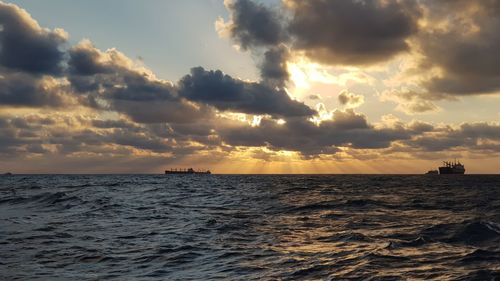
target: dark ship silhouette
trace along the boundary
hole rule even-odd
[[[196,171],[192,168],[187,168],[189,169],[175,169],[165,170],[165,174],[211,174],[210,170],[202,171]]]
[[[454,162],[450,162],[446,161],[443,162],[444,166],[439,167],[439,173],[442,174],[463,174],[465,173],[465,169],[464,165],[460,163],[461,162],[455,160]]]
[[[438,167],[439,170],[439,174],[464,174],[465,172],[465,167],[460,161],[456,161],[456,160],[452,162],[450,161],[443,161],[443,166]],[[431,170],[426,173],[427,174],[438,174],[438,170]]]

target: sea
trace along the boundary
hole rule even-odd
[[[0,280],[500,280],[500,176],[495,175],[99,175],[15,175],[0,177]]]

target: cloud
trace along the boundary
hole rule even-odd
[[[242,129],[240,127],[228,126],[218,129],[219,134],[225,143],[235,146],[264,146],[271,150],[283,150],[296,151],[307,157],[323,154],[333,154],[339,151],[339,147],[348,147],[356,149],[373,149],[388,148],[393,141],[407,139],[411,138],[412,132],[404,128],[385,128],[379,129],[375,128],[368,123],[365,116],[348,109],[345,111],[335,110],[332,120],[324,120],[318,126],[303,118],[288,118],[285,124],[280,124],[264,118],[259,126]]]
[[[71,48],[68,53],[69,55],[69,59],[68,64],[70,73],[74,75],[90,76],[91,75],[106,73],[109,73],[113,71],[113,63],[116,67],[117,63],[112,59],[113,55],[112,54],[113,50],[109,50],[108,52],[103,52],[95,48],[90,40],[82,40],[81,42]]]
[[[257,57],[262,57],[258,65],[263,83],[265,83],[273,87],[284,87],[289,78],[289,74],[286,66],[286,62],[290,56],[288,48],[284,43],[288,41],[288,36],[283,26],[283,18],[279,16],[278,11],[259,3],[249,0],[227,0],[225,4],[230,13],[230,21],[225,24],[221,18],[216,21],[216,28],[221,36],[229,35],[235,42],[245,50],[249,49],[256,54]]]
[[[67,85],[52,75],[62,75],[64,60],[64,53],[62,49],[67,39],[67,34],[61,29],[50,30],[41,28],[35,20],[24,10],[15,5],[0,2],[0,106],[29,107],[62,107],[77,102],[67,94]]]
[[[292,16],[287,28],[294,39],[294,47],[302,51],[309,57],[322,63],[331,64],[362,65],[386,61],[398,53],[409,50],[409,46],[406,40],[418,31],[417,21],[420,16],[420,11],[415,1],[359,1],[327,0],[309,1],[287,0],[285,5],[291,10]]]
[[[0,71],[0,106],[27,107],[63,107],[75,102],[66,94],[67,88],[58,81],[50,76],[42,77],[37,77],[21,72],[8,73],[10,72],[2,73]]]
[[[209,118],[212,113],[208,108],[200,107],[195,104],[189,103],[182,101],[167,101],[163,100],[159,101],[139,101],[117,100],[111,100],[111,109],[125,114],[130,117],[133,121],[140,123],[160,123],[164,122],[175,123],[188,123],[201,118]]]
[[[0,2],[0,25],[1,29],[0,34],[0,65],[7,68],[17,71],[21,71],[33,74],[56,74],[60,72],[64,53],[60,49],[67,39],[67,35],[62,29],[56,29],[52,31],[46,29],[42,29],[34,19],[24,10],[15,5]]]
[[[423,1],[427,25],[413,42],[416,50],[421,55],[420,68],[420,74],[427,78],[422,81],[422,86],[431,94],[439,98],[447,96],[459,96],[496,93],[500,92],[500,55],[498,51],[500,47],[500,36],[497,29],[500,24],[500,5],[498,1],[458,1]],[[454,15],[451,17],[442,17],[444,13]],[[431,71],[432,75],[427,75]]]
[[[341,91],[338,97],[338,100],[340,104],[349,108],[355,108],[361,106],[364,102],[364,96],[362,95],[358,95],[350,92],[346,90],[342,90],[344,91]]]
[[[396,110],[403,112],[409,115],[418,114],[429,112],[435,112],[441,110],[434,102],[442,97],[430,94],[427,92],[419,92],[407,89],[391,89],[383,92],[381,96],[381,101],[391,101],[397,103]]]
[[[245,82],[234,78],[219,71],[208,71],[200,67],[192,69],[190,75],[183,77],[179,83],[179,92],[180,96],[192,101],[211,105],[220,110],[226,110],[251,114],[267,114],[280,117],[287,116],[307,116],[312,115],[316,112],[302,103],[292,100],[284,90],[275,89],[265,84],[253,82]]]
[[[182,138],[174,139],[175,135],[167,130],[166,135],[161,135],[151,127],[131,122],[125,119],[106,120],[88,116],[71,117],[66,115],[59,114],[52,118],[42,115],[28,115],[20,117],[8,116],[0,116],[0,142],[3,148],[0,153],[11,156],[35,154],[56,154],[71,155],[84,153],[91,154],[144,153],[144,152],[176,155],[186,153],[190,148],[193,153],[193,142],[186,132]]]
[[[288,50],[286,46],[280,45],[281,46],[270,48],[264,54],[263,62],[259,65],[260,69],[262,81],[272,87],[278,87],[282,88],[289,79],[289,74],[287,68],[287,61],[290,55]]]
[[[365,116],[361,114],[356,113],[353,109],[348,109],[344,111],[338,110],[334,111],[333,118],[332,122],[327,122],[330,126],[334,126],[335,128],[346,129],[364,129],[369,128],[369,126]]]
[[[262,78],[264,82],[273,73],[284,86],[288,78],[286,68],[281,67],[292,57],[304,55],[314,62],[331,65],[370,65],[388,62],[397,55],[403,53],[419,63],[418,69],[410,69],[407,78],[414,76],[415,85],[424,95],[415,95],[408,104],[399,106],[400,110],[413,113],[417,112],[434,111],[439,108],[431,101],[457,96],[500,93],[500,58],[496,50],[500,48],[500,36],[497,31],[500,21],[498,1],[431,1],[427,0],[417,1],[380,0],[370,1],[317,0],[313,1],[284,0],[282,7],[270,7],[248,0],[231,2],[227,4],[231,19],[225,25],[231,38],[238,44],[262,57],[260,65]],[[277,50],[287,48],[286,56],[279,56]],[[406,94],[393,99],[410,100]],[[441,15],[452,12],[454,17],[445,17]]]
[[[88,105],[104,110],[115,111],[128,115],[133,121],[140,123],[157,123],[166,122],[181,123],[190,122],[202,118],[209,118],[212,113],[208,107],[202,104],[195,104],[178,96],[177,89],[172,83],[158,79],[147,69],[135,66],[133,61],[115,49],[111,49],[103,52],[95,48],[89,40],[84,40],[69,50],[69,80],[76,91],[89,97]],[[103,101],[104,105],[99,105],[99,100]]]
[[[235,79],[218,71],[207,71],[200,67],[191,69],[191,74],[185,76],[176,84],[158,79],[143,69],[137,68],[124,55],[113,49],[103,52],[97,49],[89,41],[84,41],[71,49],[69,63],[71,75],[69,79],[76,91],[88,93],[92,98],[105,100],[108,104],[109,109],[124,113],[131,117],[134,121],[142,123],[157,123],[162,122],[181,123],[192,122],[201,118],[210,118],[212,106],[220,110],[256,114],[266,114],[278,116],[302,116],[311,115],[315,112],[305,105],[289,98],[285,91],[273,88],[274,82],[262,83],[253,83]],[[268,80],[278,80],[283,79],[278,66],[266,65]],[[280,49],[276,54],[278,61],[284,55]]]
[[[286,34],[281,24],[281,20],[278,13],[263,5],[254,2],[250,0],[236,0],[234,1],[226,1],[225,3],[227,8],[230,12],[231,16],[230,22],[226,23],[226,28],[228,29],[231,36],[233,38],[245,49],[257,46],[275,46],[286,40]]]
[[[447,151],[456,151],[469,153],[473,152],[477,155],[483,154],[484,155],[500,154],[500,125],[496,123],[479,122],[477,123],[463,123],[457,129],[449,126],[443,127],[439,127],[422,135],[417,136],[410,140],[403,142],[407,146],[418,151],[432,152]]]
[[[232,38],[245,49],[260,47],[271,47],[290,43],[295,51],[302,51],[311,59],[326,64],[362,65],[382,62],[401,52],[409,50],[409,44],[405,41],[418,31],[417,21],[422,14],[416,1],[358,1],[328,0],[308,1],[286,0],[281,12],[290,16],[279,17],[275,10],[249,0],[239,0],[226,3],[231,16],[230,21],[225,25]],[[221,23],[217,23],[220,31]]]
[[[43,154],[49,151],[43,146],[44,142],[42,139],[46,136],[42,133],[43,128],[53,125],[51,118],[42,118],[39,116],[34,116],[32,115],[23,117],[7,116],[2,115],[0,118],[0,155],[5,158],[14,158],[22,155],[37,154]]]
[[[136,124],[132,122],[130,122],[126,120],[104,120],[96,119],[91,121],[92,126],[96,128],[105,129],[119,128],[122,129],[135,130],[141,127]]]

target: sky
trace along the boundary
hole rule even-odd
[[[499,173],[500,163],[500,0],[475,1],[387,0],[364,1],[330,0],[303,1],[295,0],[158,1],[107,0],[69,1],[60,0],[32,1],[0,2],[0,171],[19,173],[159,173],[170,168],[210,169],[216,173],[423,173],[440,165],[441,161],[458,159],[465,164],[467,173]]]

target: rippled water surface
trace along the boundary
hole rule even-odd
[[[372,176],[346,175],[324,176],[178,176],[153,175],[31,176],[16,175],[0,177],[0,280],[312,280],[402,280],[411,279],[444,280],[500,280],[500,176]]]

